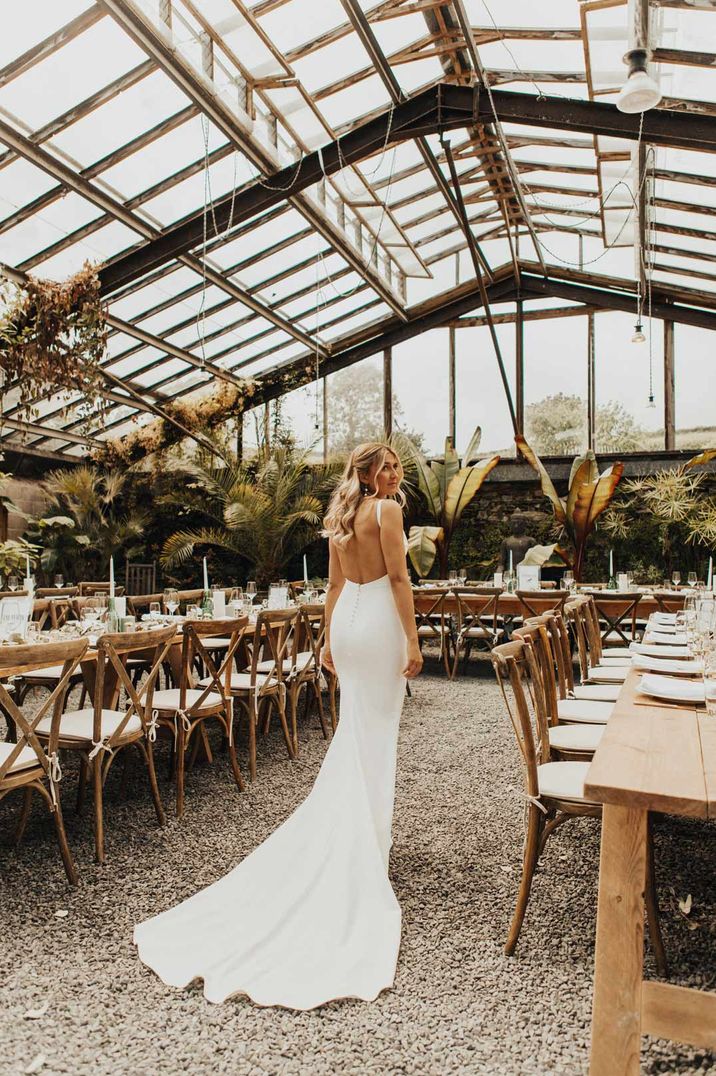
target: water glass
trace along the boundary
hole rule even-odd
[[[170,615],[173,615],[179,607],[179,600],[178,591],[174,588],[165,588],[163,595],[163,599],[164,605]]]
[[[678,588],[681,580],[681,575],[679,571],[674,571],[672,574],[672,581],[674,588]]]
[[[187,606],[186,613],[186,618],[190,620],[195,620],[200,618],[201,614],[201,609],[199,605],[195,604],[191,604]]]
[[[18,575],[14,574],[9,574],[7,581],[8,589],[13,592],[19,589],[20,583],[20,579]]]
[[[571,591],[573,588],[575,583],[574,574],[573,570],[567,570],[563,573],[562,584],[564,589]]]
[[[687,580],[689,587],[694,588],[697,582],[697,573],[692,571],[688,573]]]
[[[30,620],[27,625],[25,636],[27,643],[35,644],[41,642],[41,631],[39,623]]]
[[[458,577],[458,581],[460,586],[464,586],[466,583],[468,575],[467,568],[459,568]]]
[[[248,581],[246,587],[246,594],[252,605],[257,593],[256,581]]]
[[[229,608],[231,609],[235,616],[238,615],[243,606],[244,600],[243,590],[241,587],[231,588],[229,603]]]
[[[161,603],[154,601],[149,603],[149,615],[153,617],[159,617],[161,614]]]
[[[706,653],[704,660],[704,681],[706,706],[708,715],[712,717],[716,717],[716,649],[712,648]]]
[[[448,578],[448,583],[453,586],[459,584],[458,574],[456,570],[450,570]]]
[[[64,578],[62,574],[58,573],[54,577],[53,583],[56,588],[62,588],[64,584]]]

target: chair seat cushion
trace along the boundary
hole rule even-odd
[[[604,733],[604,725],[576,723],[556,726],[549,729],[549,740],[551,748],[567,751],[595,751]]]
[[[626,654],[618,657],[613,657],[602,655],[600,659],[600,664],[609,667],[618,667],[631,666],[632,663],[630,654]]]
[[[592,724],[606,724],[614,708],[614,704],[609,702],[574,699],[557,700],[557,715],[560,721],[581,722]]]
[[[495,633],[489,628],[478,626],[463,629],[460,634],[461,638],[471,638],[491,639],[495,637]]]
[[[594,701],[613,702],[617,701],[621,689],[619,684],[596,684],[578,685],[574,687],[573,692],[574,698]]]
[[[537,772],[540,795],[562,800],[578,802],[591,802],[584,799],[584,785],[587,772],[590,766],[590,762],[564,761],[545,763],[537,767]]]
[[[40,766],[40,762],[34,750],[28,746],[24,746],[10,768],[8,774],[21,770]],[[0,741],[0,767],[5,763],[16,746],[13,742]]]
[[[93,727],[94,716],[93,709],[89,707],[81,710],[71,711],[66,711],[62,716],[60,724],[60,735],[62,739],[73,739],[94,742]],[[101,721],[101,739],[106,739],[114,734],[124,717],[125,711],[102,710]],[[127,722],[122,732],[122,736],[140,732],[142,728],[141,719],[134,713]],[[51,715],[46,715],[38,724],[36,731],[42,735],[49,736],[52,720]]]
[[[247,672],[245,673],[232,673],[230,687],[232,692],[237,691],[247,691],[252,689],[251,674]],[[267,682],[274,679],[267,674],[256,673],[256,686],[261,687]],[[212,682],[211,677],[206,677],[199,681],[199,685],[202,687],[210,686]],[[222,683],[226,682],[222,678]]]
[[[418,627],[418,636],[425,638],[439,638],[441,634],[450,634],[450,629],[447,624],[443,626],[439,623],[435,623],[434,625],[429,625],[423,624]]]
[[[209,638],[203,638],[201,641],[204,648],[209,651],[215,650],[228,649],[231,643],[231,638],[215,637],[211,637]]]
[[[612,647],[602,647],[602,658],[629,658],[629,649],[625,646],[621,647],[617,646]]]
[[[309,651],[307,652],[299,652],[296,657],[296,667],[299,672],[305,669],[311,662],[313,658],[313,653]],[[274,662],[270,659],[258,663],[256,672],[263,673],[267,673],[271,672],[274,666]],[[283,661],[283,670],[284,674],[290,673],[293,667],[292,659],[288,658]]]
[[[152,700],[153,709],[161,710],[176,711],[180,708],[180,702],[181,694],[179,689],[164,689],[154,692]],[[217,693],[210,693],[202,700],[200,709],[211,709],[223,706],[223,698]],[[186,693],[185,710],[191,710],[198,704],[203,692],[198,689],[188,689]],[[209,683],[200,681],[200,687],[207,686],[211,683],[211,679],[207,678]]]
[[[57,665],[33,670],[22,674],[22,679],[29,681],[34,679],[53,680],[61,680],[63,665]],[[80,675],[76,670],[73,675]]]
[[[630,670],[630,666],[619,666],[597,665],[589,669],[589,680],[598,683],[623,683],[627,676]]]

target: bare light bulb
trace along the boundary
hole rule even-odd
[[[646,338],[643,332],[643,328],[641,322],[637,322],[634,327],[634,332],[631,338],[631,343],[645,343]]]
[[[651,409],[656,409],[655,399],[653,393],[649,394],[647,407]]]

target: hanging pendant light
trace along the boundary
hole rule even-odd
[[[644,343],[646,339],[641,321],[637,321],[634,327],[634,332],[631,338],[631,342],[637,344]]]
[[[616,99],[616,106],[622,112],[628,114],[642,113],[656,107],[661,100],[662,95],[659,87],[655,80],[647,73],[647,50],[641,47],[632,49],[625,54],[624,61],[629,67],[629,73],[625,82]]]

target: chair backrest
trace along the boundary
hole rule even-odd
[[[275,688],[276,684],[281,684],[284,679],[283,662],[290,657],[292,639],[301,611],[297,608],[286,610],[263,610],[257,617],[251,644],[251,661],[249,670],[251,678],[251,686],[259,695]],[[257,681],[258,665],[260,661],[271,662],[267,671],[261,673],[261,681]]]
[[[652,595],[657,605],[658,611],[671,613],[683,611],[686,598],[686,593],[666,592],[654,592]]]
[[[127,595],[138,595],[150,593],[156,591],[156,562],[145,564],[133,562],[127,562],[125,568],[125,590]]]
[[[512,638],[522,639],[526,646],[533,648],[536,661],[540,672],[539,681],[534,684],[534,689],[542,692],[542,705],[549,725],[558,725],[557,664],[545,617],[536,617],[513,631]]]
[[[449,594],[454,601],[457,624],[457,634],[458,640],[469,629],[476,626],[487,627],[493,634],[497,632],[498,601],[502,593],[502,588],[491,586],[480,586],[476,587],[466,586],[454,586],[449,589]]]
[[[79,587],[75,586],[69,586],[65,587],[54,587],[36,588],[35,595],[38,598],[67,598],[74,597],[79,595]]]
[[[55,783],[59,778],[58,733],[59,723],[71,678],[90,644],[86,638],[81,638],[53,643],[31,644],[0,647],[0,707],[14,721],[17,735],[16,743],[10,753],[0,765],[0,789],[6,783],[12,781],[11,769],[23,748],[28,747],[34,751],[45,775],[49,780],[54,803],[56,798]],[[6,677],[23,674],[51,665],[62,665],[62,671],[57,684],[31,717],[27,717],[10,695],[3,681]],[[52,707],[52,724],[47,753],[36,737],[37,725]]]
[[[521,638],[494,648],[491,653],[491,659],[522,758],[527,796],[539,797],[537,766],[549,760],[549,746],[548,727],[542,702],[543,696],[538,686],[540,674],[534,651]]]
[[[589,678],[590,660],[590,649],[589,644],[590,630],[587,623],[586,607],[589,601],[580,595],[565,603],[564,612],[568,622],[571,625],[576,644],[582,682]]]
[[[145,730],[150,723],[149,719],[156,680],[177,633],[176,624],[148,630],[120,633],[106,633],[98,638],[93,705],[93,742],[95,746],[101,744],[103,749],[110,751],[121,738],[132,715],[138,716]],[[122,688],[126,693],[129,705],[121,721],[111,735],[102,740],[102,709],[106,708],[105,689],[106,678],[111,672],[117,677],[111,708],[116,708],[118,698]],[[126,668],[127,657],[138,653],[150,655],[150,667],[148,675],[138,687],[134,684]]]
[[[320,658],[325,640],[326,619],[325,614],[325,604],[303,604],[299,609],[299,618],[292,638],[291,657],[294,674],[299,680],[306,679],[313,676],[316,669],[320,669]],[[312,657],[299,670],[297,663],[299,653],[312,653]]]
[[[80,597],[93,596],[109,595],[110,587],[110,583],[102,581],[84,581],[79,583],[79,593]],[[124,594],[124,586],[115,585],[115,596],[120,596]]]
[[[230,620],[193,620],[184,622],[179,686],[180,696],[179,709],[190,717],[200,712],[206,704],[207,696],[217,694],[226,702],[230,697],[230,688],[235,656],[249,625],[248,617],[243,616]],[[194,670],[197,659],[205,670],[208,682],[192,706],[187,707],[187,692],[194,687]],[[206,640],[218,637],[229,638],[229,644],[222,652],[221,662],[217,668],[211,647],[207,648]]]
[[[422,631],[422,637],[433,637],[437,641],[442,643],[449,623],[448,592],[444,588],[429,587],[424,587],[414,591],[414,607],[417,631]]]
[[[35,599],[33,602],[31,617],[32,622],[37,625],[41,632],[47,626],[56,626],[52,621],[52,604],[49,599]]]
[[[563,612],[549,611],[538,618],[544,622],[551,639],[552,650],[555,658],[557,673],[557,685],[560,698],[564,699],[570,696],[574,689],[574,671],[572,661],[572,648],[566,621]]]
[[[641,592],[600,591],[594,594],[585,593],[590,599],[597,618],[596,623],[600,638],[600,645],[615,635],[626,646],[636,638],[637,630],[636,622],[638,605],[642,597]]]
[[[187,604],[196,604],[201,603],[204,592],[202,589],[189,589],[178,591],[178,600]]]
[[[566,590],[552,590],[546,593],[544,589],[536,590],[518,590],[517,594],[521,607],[521,613],[526,618],[538,616],[550,610],[556,609],[561,611],[569,598],[570,592]]]
[[[162,593],[145,593],[141,594],[127,595],[127,608],[131,615],[140,616],[149,611],[150,604],[154,602],[162,603]]]

